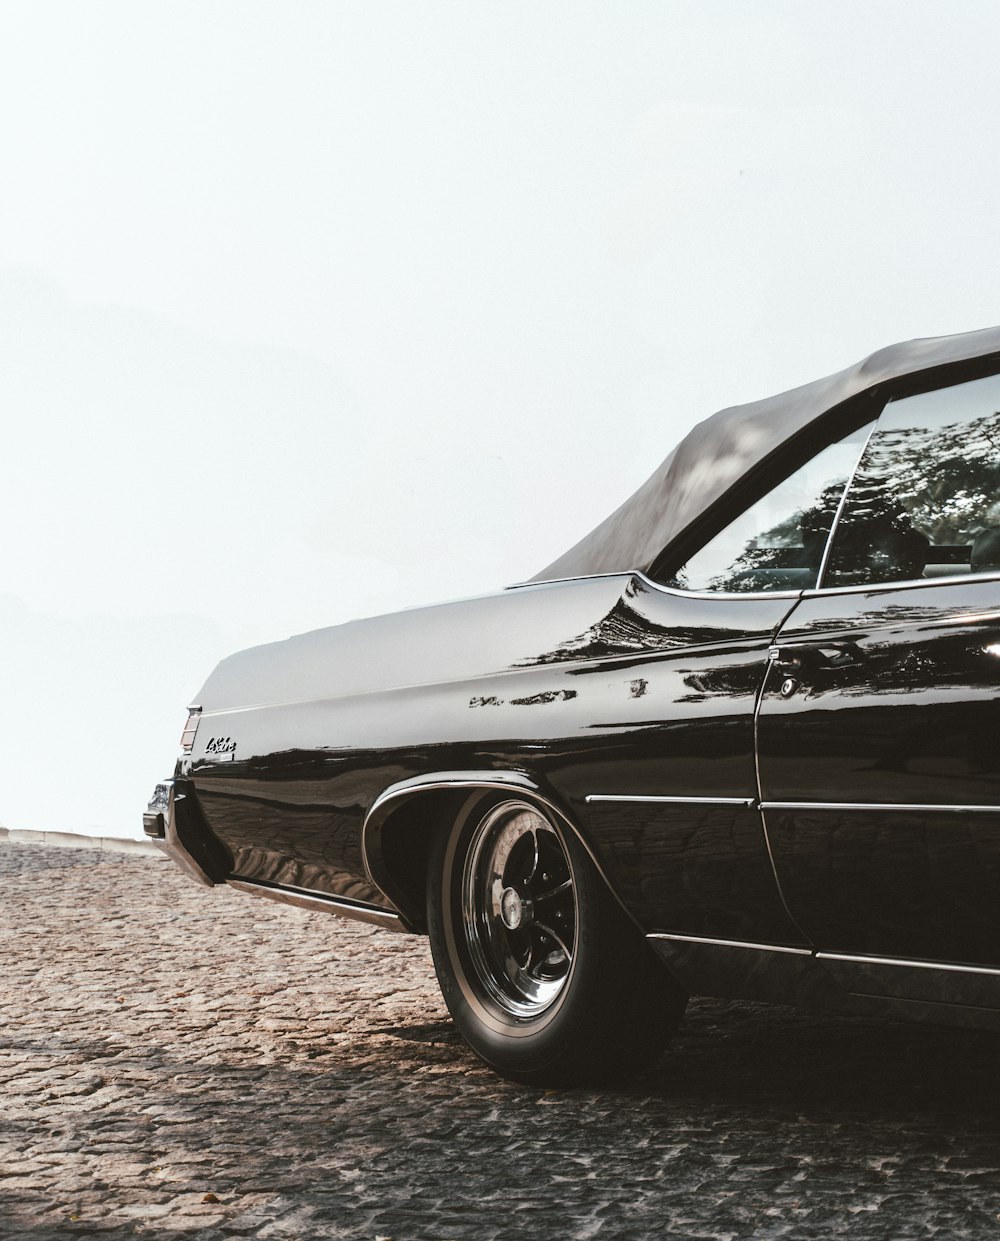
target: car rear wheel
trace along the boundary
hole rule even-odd
[[[471,796],[455,823],[436,838],[428,875],[428,926],[435,967],[446,1003],[463,1037],[481,1058],[504,1075],[531,1084],[583,1083],[624,1077],[650,1064],[659,1054],[683,1013],[686,998],[618,906],[580,841],[558,817],[525,798],[479,794]]]

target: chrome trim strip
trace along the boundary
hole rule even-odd
[[[749,599],[800,598],[803,589],[794,590],[746,592],[689,591],[667,586],[652,579],[641,569],[626,568],[620,570],[589,574],[581,574],[564,577],[515,583],[503,589],[510,590],[553,585],[604,578],[631,577],[639,578],[648,586],[660,592],[684,598],[723,599]]]
[[[814,955],[811,949],[786,946],[692,936],[669,933],[654,932],[647,934],[646,939],[666,940],[687,943],[715,946],[747,949],[793,955],[808,956]]]
[[[883,803],[763,801],[759,804],[762,811],[773,810],[840,811],[844,810],[870,812],[882,811],[887,812],[957,813],[1000,814],[1000,805],[961,805],[906,803]]]
[[[805,589],[802,593],[804,598],[823,597],[829,595],[858,593],[875,594],[882,594],[904,590],[952,584],[967,584],[971,581],[982,581],[997,580],[998,572],[994,571],[974,574],[970,573],[945,577],[921,578],[895,582],[876,582],[843,586],[830,586]]]
[[[719,599],[730,600],[738,599],[743,600],[798,599],[803,595],[805,589],[816,589],[814,588],[802,588],[795,590],[740,592],[704,591],[683,590],[660,583],[647,576],[643,570],[630,570],[631,575],[642,580],[648,586],[666,594],[681,598]]]
[[[648,803],[724,805],[753,807],[756,803],[756,798],[724,798],[700,796],[619,795],[586,795],[585,803]]]
[[[313,911],[321,911],[374,924],[390,930],[403,931],[407,929],[399,915],[392,912],[362,905],[330,896],[275,887],[245,879],[229,878],[226,883],[239,891]]]
[[[969,966],[914,959],[897,959],[858,955],[823,952],[816,952],[817,960],[826,960],[860,964],[868,964],[898,967],[905,967],[968,974],[984,975],[1000,977],[1000,969],[977,966]]]
[[[504,591],[523,589],[533,587],[554,585],[577,581],[584,581],[602,578],[623,577],[632,575],[632,570],[625,569],[588,574],[580,574],[564,577],[516,582],[503,587]]]

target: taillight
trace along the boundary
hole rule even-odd
[[[188,710],[188,717],[180,739],[182,754],[189,755],[192,751],[202,711],[201,706],[191,706]]]

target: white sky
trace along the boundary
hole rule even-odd
[[[256,3],[0,0],[0,394],[6,450],[0,458],[0,513],[5,531],[0,582],[0,824],[134,835],[151,785],[171,771],[184,709],[217,659],[235,647],[366,614],[494,588],[533,574],[593,526],[648,475],[686,428],[721,406],[755,399],[840,368],[882,344],[1000,323],[1000,7],[991,2],[666,1]]]

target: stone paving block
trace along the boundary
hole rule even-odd
[[[695,1001],[671,1051],[654,1070],[620,1091],[531,1091],[503,1082],[477,1063],[458,1041],[438,994],[425,942],[193,884],[163,860],[90,848],[45,847],[6,838],[0,853],[0,1241],[60,1241],[67,1237],[280,1241],[467,1241],[678,1238],[891,1241],[995,1237],[1000,1226],[1000,1087],[994,1067],[1000,1047],[994,1036],[812,1015],[758,1005]]]

